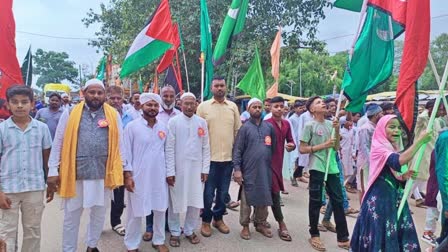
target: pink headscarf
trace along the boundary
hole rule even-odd
[[[379,176],[385,165],[387,160],[392,153],[396,153],[400,151],[400,150],[394,148],[393,146],[387,138],[386,131],[386,125],[391,119],[396,118],[396,115],[385,115],[378,122],[373,135],[371,146],[370,158],[369,173],[369,179],[367,188],[364,195],[366,195],[369,189]],[[393,172],[396,177],[397,177],[394,171]]]

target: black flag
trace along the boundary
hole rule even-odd
[[[32,71],[33,65],[32,67],[32,62],[31,45],[30,47],[25,58],[21,67],[22,77],[25,85],[27,86],[31,86],[32,82]]]

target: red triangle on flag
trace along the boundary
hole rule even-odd
[[[146,33],[146,35],[158,40],[169,43],[172,43],[172,28],[173,24],[172,24],[170,8],[168,0],[162,0],[152,17],[150,23],[149,27]]]

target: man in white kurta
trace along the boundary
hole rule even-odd
[[[167,126],[156,119],[161,101],[160,95],[150,93],[142,93],[139,98],[142,105],[143,116],[129,123],[124,132],[124,136],[126,159],[128,164],[124,170],[125,184],[127,191],[128,198],[127,211],[127,221],[126,232],[124,240],[126,246],[129,251],[137,251],[141,240],[141,233],[142,219],[153,212],[154,216],[153,228],[154,234],[152,242],[154,247],[161,251],[168,251],[164,244],[165,240],[165,234],[164,230],[165,220],[165,213],[168,207],[168,186],[166,182],[166,178],[165,145],[168,132]]]
[[[62,170],[65,166],[63,152],[65,146],[64,140],[72,135],[77,135],[77,146],[83,146],[76,150],[76,181],[73,177],[75,185],[73,196],[65,196],[61,194],[63,198],[64,218],[62,252],[77,252],[78,235],[81,215],[84,209],[90,208],[90,219],[86,236],[87,251],[98,251],[97,246],[104,224],[106,213],[106,207],[111,197],[111,190],[106,184],[103,174],[107,167],[107,161],[112,162],[113,157],[101,154],[110,147],[108,143],[111,139],[105,140],[106,131],[112,130],[113,125],[116,125],[114,130],[119,132],[113,142],[119,142],[120,156],[123,152],[121,118],[116,110],[104,103],[106,99],[104,86],[101,80],[93,79],[86,82],[84,89],[85,102],[65,111],[61,116],[56,132],[49,160],[49,169],[48,180],[49,190],[55,191],[62,188],[64,180]],[[77,132],[68,126],[72,120],[71,115],[81,107],[82,113]],[[111,111],[116,114],[116,123],[107,120],[107,111]],[[122,178],[122,167],[119,167],[120,180]],[[122,165],[126,165],[124,159],[121,155]]]
[[[209,172],[210,164],[210,153],[209,136],[206,121],[198,116],[194,114],[196,107],[196,97],[191,93],[186,93],[181,96],[182,102],[182,114],[176,116],[169,121],[168,125],[169,131],[166,150],[167,164],[167,180],[169,185],[170,197],[170,202],[168,218],[168,222],[171,234],[170,245],[176,247],[180,245],[179,241],[179,237],[181,233],[179,213],[186,213],[185,223],[183,231],[186,237],[194,244],[199,243],[199,238],[195,235],[194,230],[198,225],[200,210],[203,206],[203,188]]]

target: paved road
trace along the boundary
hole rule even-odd
[[[299,187],[292,187],[285,180],[285,184],[290,194],[282,196],[285,204],[283,211],[293,242],[285,242],[279,239],[277,234],[272,239],[264,238],[261,234],[255,232],[251,225],[252,239],[249,241],[242,240],[239,236],[239,232],[241,228],[238,221],[239,215],[239,211],[230,211],[224,220],[229,226],[231,230],[230,234],[226,235],[220,233],[214,228],[212,237],[208,238],[204,238],[199,235],[201,239],[201,243],[195,246],[190,244],[185,238],[181,238],[181,247],[176,249],[171,248],[171,251],[227,251],[231,252],[242,251],[313,251],[307,241],[309,237],[308,228],[308,193],[306,184],[301,183]],[[60,209],[60,200],[57,199],[47,206],[44,213],[42,229],[42,247],[41,251],[49,252],[53,252],[61,251],[63,213]],[[110,228],[108,217],[107,219],[98,248],[102,251],[112,252],[119,251],[126,251],[125,247],[123,243],[123,238],[115,234]],[[338,248],[336,242],[336,234],[328,232],[321,234],[321,238],[325,243],[327,247],[327,251],[345,251]],[[411,207],[415,214],[413,216],[416,223],[419,235],[421,234],[424,226],[425,209]],[[82,216],[81,230],[78,243],[78,251],[85,251],[84,236],[88,219],[87,210]],[[349,194],[353,208],[359,208],[358,199],[357,195],[353,194]],[[141,242],[140,251],[154,251],[151,246],[151,243]],[[348,225],[350,232],[353,228],[357,217],[347,217]],[[236,184],[232,182],[231,189],[231,193],[232,197],[236,196],[237,190]],[[271,212],[268,221],[277,229]],[[427,245],[421,241],[422,248],[426,249]],[[169,237],[167,233],[167,242]],[[142,233],[144,228],[142,225]]]

